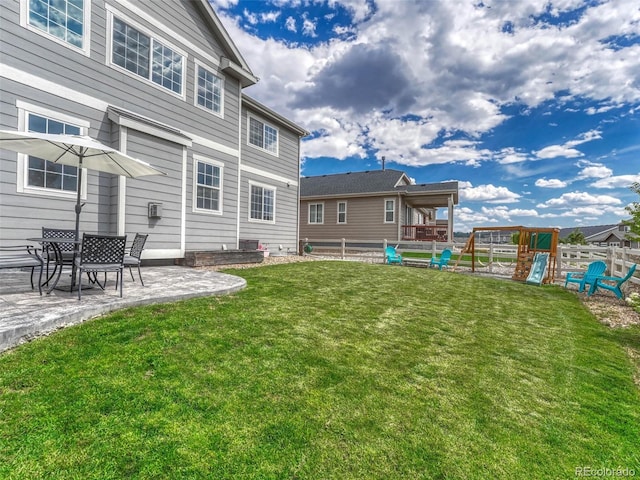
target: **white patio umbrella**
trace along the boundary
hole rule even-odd
[[[77,201],[75,207],[76,218],[75,229],[75,240],[79,240],[79,223],[82,206],[81,199],[82,169],[87,168],[92,170],[120,175],[132,178],[149,175],[166,175],[166,174],[147,163],[132,157],[105,145],[87,136],[49,134],[30,132],[0,130],[0,149],[5,149],[33,156],[56,163],[78,167],[77,188]]]

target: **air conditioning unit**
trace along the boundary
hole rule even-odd
[[[150,218],[157,219],[162,217],[162,203],[158,203],[150,202],[148,204],[148,218]]]

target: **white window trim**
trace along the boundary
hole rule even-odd
[[[274,186],[262,183],[249,180],[248,201],[247,205],[248,207],[248,221],[253,223],[272,224],[276,223],[277,188]],[[256,219],[251,217],[251,186],[261,187],[267,189],[272,190],[274,194],[273,199],[273,220],[268,220]]]
[[[17,100],[16,105],[18,112],[18,131],[28,131],[27,115],[31,113],[65,123],[72,124],[79,127],[82,135],[87,135],[91,124],[87,121],[74,117],[36,105]],[[17,192],[25,194],[60,198],[73,199],[77,199],[77,192],[48,189],[39,187],[35,187],[27,185],[28,175],[28,154],[17,153]],[[87,168],[83,169],[82,181],[80,186],[81,198],[86,200],[87,196]]]
[[[325,203],[323,202],[314,202],[308,204],[308,210],[307,221],[309,225],[322,225],[324,224],[325,214]],[[311,207],[315,205],[322,205],[322,213],[323,211],[322,218],[322,222],[312,222],[311,219]]]
[[[213,215],[223,215],[223,193],[224,163],[197,155],[193,155],[193,181],[192,204],[192,212],[195,213]],[[197,178],[198,172],[197,168],[198,162],[214,165],[220,168],[219,206],[219,210],[213,210],[198,208],[197,205],[197,191],[198,183]]]
[[[251,147],[276,157],[279,157],[280,132],[279,128],[268,122],[259,116],[248,113],[247,118],[247,144]],[[250,124],[251,118],[252,118],[273,129],[277,131],[277,137],[276,152],[272,152],[262,147],[255,145],[250,142]],[[264,138],[264,130],[263,132],[263,140]]]
[[[396,199],[394,198],[386,198],[384,199],[383,208],[383,219],[385,224],[395,224],[396,222]],[[387,211],[386,205],[388,201],[394,202],[393,203],[393,220],[391,221],[387,221],[386,217]]]
[[[29,24],[29,0],[20,0],[20,25],[28,30],[44,37],[58,44],[89,57],[90,55],[91,31],[91,0],[85,0],[83,5],[84,9],[83,14],[83,47],[81,48],[68,43],[61,39],[51,34]]]
[[[347,202],[345,201],[338,201],[336,207],[336,223],[342,225],[347,224]],[[340,208],[339,208],[341,204],[344,204],[345,209],[344,211],[345,221],[343,222],[340,221]]]
[[[187,52],[183,50],[156,33],[146,28],[134,20],[130,17],[114,8],[110,5],[106,3],[105,8],[107,12],[107,27],[106,38],[107,40],[105,64],[109,67],[114,69],[130,77],[142,82],[170,95],[186,101],[186,86],[188,75],[188,56]],[[113,20],[114,16],[121,20],[142,33],[150,37],[152,41],[156,40],[163,44],[182,56],[183,60],[182,71],[183,73],[182,78],[181,93],[179,94],[154,82],[149,78],[138,75],[112,62],[113,46]],[[152,68],[150,64],[150,73]],[[153,50],[153,45],[150,49]]]
[[[225,83],[225,77],[219,74],[218,70],[207,65],[197,59],[194,59],[195,66],[194,73],[194,105],[198,108],[208,113],[217,117],[224,118],[224,105]],[[220,113],[206,108],[198,103],[198,68],[203,68],[219,78],[221,81],[221,96]]]

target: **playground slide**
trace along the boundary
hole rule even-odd
[[[541,285],[546,273],[548,260],[549,258],[549,253],[541,253],[539,252],[535,254],[531,268],[528,276],[526,282],[527,284],[536,285],[540,286]]]

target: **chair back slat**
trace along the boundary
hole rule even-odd
[[[81,264],[93,264],[97,265],[118,264],[123,263],[126,240],[126,236],[113,236],[101,235],[83,234],[82,247],[80,255],[81,259]]]

